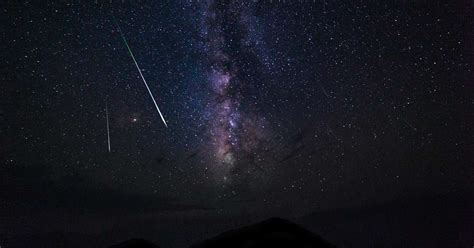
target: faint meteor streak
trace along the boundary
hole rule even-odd
[[[329,99],[331,98],[327,91],[325,89],[322,85],[321,83],[320,86],[320,87],[324,95]]]
[[[108,145],[108,149],[109,153],[111,152],[111,148],[110,135],[109,120],[108,111],[107,102],[106,105],[106,110],[105,108],[106,112],[107,128],[107,133]]]
[[[330,125],[326,123],[327,131],[328,133],[332,135],[335,139],[336,141],[341,142],[343,141],[337,137],[330,126],[328,126]]]
[[[117,28],[126,47],[135,64],[142,79],[154,104],[165,126],[168,127],[166,122],[159,108],[151,91],[146,81],[138,64],[135,58],[121,29],[117,22],[115,21]]]
[[[407,125],[412,129],[415,131],[417,131],[417,128],[415,127],[411,124],[404,118],[401,118],[405,123]]]

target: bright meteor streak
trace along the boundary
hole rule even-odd
[[[107,128],[107,132],[108,146],[108,150],[110,154],[111,151],[111,147],[110,136],[109,121],[108,111],[107,102],[106,105],[106,110],[105,108],[106,112]]]
[[[166,127],[168,127],[166,122],[159,108],[151,91],[146,81],[138,64],[135,58],[121,29],[117,22],[116,23],[117,27],[120,34],[124,43],[127,48],[129,53],[133,60],[144,83],[153,102],[163,122]]]

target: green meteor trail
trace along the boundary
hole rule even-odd
[[[154,104],[165,126],[168,127],[166,122],[159,108],[151,91],[146,81],[138,64],[124,35],[120,27],[116,21],[117,28],[127,49],[134,62],[143,81]]]

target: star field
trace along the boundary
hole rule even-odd
[[[0,113],[1,199],[6,199],[18,215],[31,210],[99,213],[115,211],[131,214],[138,212],[160,213],[174,210],[230,216],[246,213],[263,215],[277,213],[295,216],[321,210],[370,205],[404,197],[472,190],[472,96],[473,64],[472,5],[461,1],[437,5],[426,1],[402,4],[385,2],[369,3],[330,1],[181,1],[100,2],[52,1],[40,4],[23,1],[2,3]],[[164,126],[113,21],[115,16],[168,124],[168,129]],[[111,153],[107,150],[106,101],[110,123]],[[134,205],[125,199],[136,199]],[[33,206],[39,200],[43,206]]]

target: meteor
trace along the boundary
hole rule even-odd
[[[137,69],[140,75],[154,104],[165,126],[168,127],[166,122],[159,108],[151,91],[142,73],[142,71],[139,66],[127,41],[119,25],[118,26],[118,22],[115,21],[117,28],[126,47],[129,53],[132,58]]]
[[[417,131],[417,128],[415,127],[411,124],[404,118],[401,118],[406,124],[408,126],[415,131]]]
[[[320,87],[324,95],[329,99],[331,98],[328,93],[322,85],[321,83],[320,86]]]
[[[109,121],[108,111],[107,102],[106,105],[106,109],[105,107],[106,112],[107,128],[107,132],[108,146],[108,150],[110,154],[111,151],[111,147],[110,136]]]

